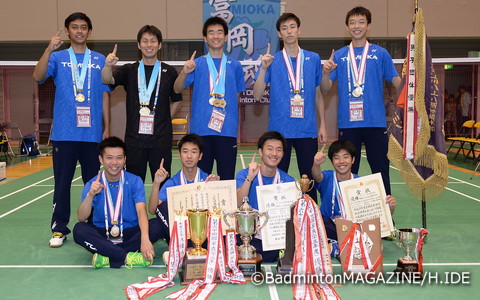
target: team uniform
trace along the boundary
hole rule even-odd
[[[53,117],[53,125],[51,137],[53,150],[53,168],[55,183],[53,202],[53,211],[51,223],[52,232],[59,232],[65,235],[71,232],[67,227],[70,217],[70,187],[75,172],[77,161],[79,161],[82,169],[82,178],[84,183],[96,175],[100,166],[98,158],[99,153],[97,147],[102,138],[103,126],[103,116],[102,112],[103,98],[103,92],[111,91],[108,86],[101,83],[101,71],[105,63],[105,58],[102,54],[92,51],[88,63],[88,69],[86,73],[84,87],[84,98],[82,103],[76,100],[77,93],[74,89],[74,83],[72,65],[68,50],[60,50],[52,53],[49,58],[45,80],[38,84],[42,84],[48,78],[53,78],[56,87]],[[84,61],[85,53],[74,53],[78,63]]]
[[[384,48],[374,44],[370,44],[366,59],[365,81],[363,89],[361,114],[355,114],[351,104],[356,99],[352,95],[353,87],[349,61],[348,58],[349,46],[344,47],[334,53],[334,61],[337,65],[336,69],[329,74],[332,82],[338,79],[338,117],[339,139],[348,140],[354,144],[358,154],[352,167],[352,173],[358,173],[361,156],[361,144],[365,142],[367,157],[372,173],[381,172],[387,194],[391,194],[389,174],[389,162],[387,157],[388,145],[388,136],[386,126],[386,115],[384,101],[384,79],[389,82],[398,75],[390,55]],[[364,47],[354,47],[354,54],[359,65]]]
[[[234,179],[237,150],[237,146],[236,141],[237,137],[239,117],[238,116],[238,93],[245,91],[245,87],[244,76],[242,67],[238,61],[226,56],[225,83],[225,93],[224,98],[226,105],[224,109],[219,109],[224,116],[223,125],[220,132],[211,128],[212,116],[217,115],[214,111],[218,109],[210,104],[211,93],[209,77],[210,72],[209,70],[206,55],[195,59],[196,66],[194,71],[188,74],[185,83],[185,88],[193,84],[192,105],[192,116],[190,120],[190,132],[195,133],[202,137],[205,143],[202,160],[197,165],[208,174],[212,173],[214,159],[217,163],[217,170],[219,177],[225,180]],[[220,70],[221,58],[212,58],[217,70]]]
[[[263,251],[261,239],[253,237],[250,243],[255,247],[258,253],[262,254],[263,261],[268,262],[272,262],[277,260],[279,252],[274,250],[268,251]],[[249,202],[248,202],[251,207],[258,210],[258,201],[257,196],[256,187],[260,185],[258,176],[255,176],[251,183],[248,195]],[[248,168],[238,171],[236,178],[236,183],[237,189],[243,185],[246,180],[248,173]],[[278,183],[292,182],[296,180],[295,179],[283,171],[277,168],[278,174],[279,176]],[[261,175],[262,179],[264,185],[268,185],[273,183],[276,181],[275,176],[269,177]],[[237,244],[239,245],[243,244],[239,238],[237,238]]]
[[[150,169],[152,180],[162,158],[164,158],[164,167],[169,173],[171,170],[171,165],[172,157],[171,153],[172,141],[172,128],[170,110],[170,103],[183,100],[181,94],[174,93],[173,88],[174,83],[177,77],[177,72],[173,67],[167,64],[161,63],[160,70],[160,80],[158,94],[157,93],[157,81],[154,82],[155,86],[151,95],[148,107],[150,111],[154,112],[153,123],[153,131],[151,134],[139,133],[140,128],[140,110],[138,80],[138,74],[139,62],[124,65],[113,72],[113,77],[116,83],[110,86],[114,89],[118,85],[123,85],[126,92],[126,123],[125,140],[128,150],[128,159],[126,163],[126,167],[128,171],[141,177],[144,182],[148,162]],[[150,80],[154,67],[146,65],[145,67],[146,83]]]
[[[297,161],[300,174],[307,174],[311,179],[311,166],[315,155],[318,150],[318,128],[316,104],[316,89],[320,84],[322,76],[321,61],[319,55],[309,51],[303,50],[304,55],[303,70],[303,76],[301,86],[300,93],[304,100],[303,117],[291,117],[291,110],[292,86],[290,82],[285,61],[282,55],[282,51],[277,52],[274,56],[273,62],[266,71],[264,82],[270,85],[270,93],[269,116],[268,131],[278,131],[286,138],[287,144],[282,160],[278,166],[283,171],[288,172],[290,162],[292,146],[296,149]],[[297,73],[297,57],[290,57],[294,73]],[[312,198],[316,200],[316,193],[311,193]]]
[[[140,251],[141,241],[141,234],[136,207],[136,203],[145,203],[145,192],[143,182],[140,177],[125,171],[124,172],[123,199],[120,212],[119,223],[122,233],[122,241],[118,243],[112,242],[107,235],[106,222],[110,233],[113,225],[111,215],[105,211],[106,206],[105,199],[105,188],[98,194],[94,198],[92,204],[93,211],[92,222],[80,222],[76,224],[73,230],[73,235],[76,243],[83,247],[92,253],[97,253],[103,256],[109,257],[111,268],[119,268],[124,264],[125,258],[128,252]],[[161,238],[161,232],[158,223],[149,220],[149,234],[150,240],[153,244]],[[107,182],[114,204],[118,194],[120,181],[115,182]],[[82,203],[89,191],[92,184],[97,178],[95,175],[85,186],[82,193]],[[102,178],[101,183],[104,183]]]

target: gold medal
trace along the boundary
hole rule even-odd
[[[226,104],[226,101],[223,99],[221,99],[220,102],[220,107],[225,108]]]
[[[147,107],[141,107],[139,111],[140,115],[143,116],[148,116],[150,113],[150,109]]]
[[[216,99],[215,97],[211,97],[209,100],[209,104],[212,105],[214,105],[214,103]]]
[[[353,90],[352,95],[355,97],[359,97],[363,95],[363,89],[361,87],[357,87]]]
[[[120,233],[119,227],[117,225],[113,225],[110,231],[110,234],[114,237],[118,237]]]
[[[295,103],[296,103],[296,104],[301,102],[303,100],[301,96],[299,95],[301,94],[295,94],[293,98]]]
[[[85,96],[82,94],[78,93],[76,96],[76,101],[81,103],[82,102],[86,101],[85,100]]]

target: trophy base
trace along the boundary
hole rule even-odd
[[[397,269],[396,267],[395,271],[397,274],[397,276],[401,276],[405,277],[410,278],[414,276],[417,278],[421,278],[423,277],[421,273],[419,271],[419,265],[417,261],[415,260],[409,261],[405,260],[402,258],[400,258],[397,263]]]
[[[206,260],[206,255],[198,256],[194,256],[189,254],[188,250],[186,255],[185,260],[183,264],[183,270],[179,272],[181,283],[181,285],[186,285],[190,283],[195,280],[204,280],[204,268]],[[191,249],[193,248],[188,248]]]
[[[250,280],[252,275],[255,273],[263,271],[261,269],[261,264],[263,260],[262,255],[257,253],[255,257],[247,259],[243,259],[239,258],[238,261],[238,266],[239,268],[243,273],[246,280]]]
[[[293,262],[283,258],[281,258],[278,263],[277,266],[276,271],[277,269],[277,274],[281,275],[283,277],[287,275],[290,275],[293,271]]]

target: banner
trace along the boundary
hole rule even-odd
[[[415,15],[414,31],[408,37],[407,57],[403,66],[401,87],[392,122],[388,156],[390,160],[399,170],[402,177],[417,198],[421,199],[423,190],[425,194],[425,201],[440,194],[445,188],[448,178],[448,161],[446,156],[443,123],[444,114],[442,93],[439,89],[439,83],[433,67],[429,44],[426,36],[422,10],[420,8]]]
[[[267,44],[270,43],[271,47],[271,53],[276,53],[279,49],[279,44],[276,26],[276,22],[280,14],[280,0],[203,0],[203,22],[214,15],[224,19],[229,27],[228,40],[225,46],[225,53],[229,56],[240,61],[247,61],[258,62],[255,64],[243,65],[244,77],[246,85],[246,91],[240,95],[240,104],[268,104],[268,100],[256,101],[253,96],[253,80],[258,69],[260,56],[266,52]]]

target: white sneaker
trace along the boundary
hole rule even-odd
[[[56,248],[57,247],[61,247],[66,239],[66,236],[59,232],[54,232],[52,237],[49,242],[49,246],[52,247]]]

